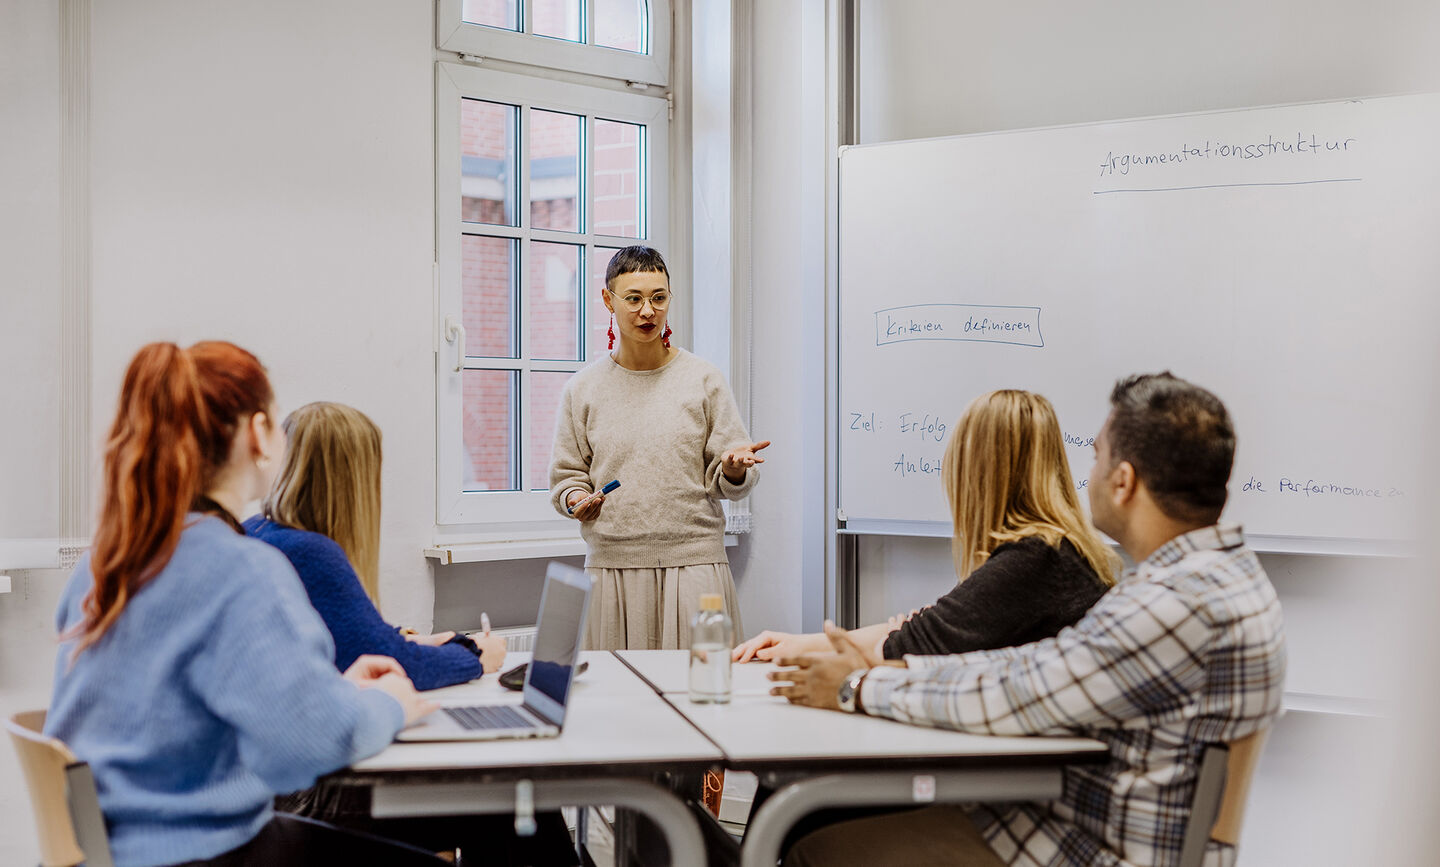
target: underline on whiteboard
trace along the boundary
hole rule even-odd
[[[1358,182],[1363,178],[1338,178],[1291,182],[1267,182],[1223,184],[1171,187],[1165,188],[1122,188],[1092,191],[1097,195],[1101,194],[1131,192],[1151,192],[1178,191],[1221,188],[1307,185],[1333,183]]]

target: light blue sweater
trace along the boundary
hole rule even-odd
[[[117,867],[170,864],[215,856],[244,844],[270,819],[272,796],[310,786],[317,777],[384,749],[404,723],[400,704],[378,689],[358,689],[335,671],[331,638],[288,561],[274,548],[239,534],[217,518],[193,514],[168,565],[134,597],[101,641],[72,659],[73,640],[60,643],[46,732],[61,739],[93,769]],[[61,598],[56,624],[62,634],[82,620],[81,604],[93,581],[87,555],[77,566]]]

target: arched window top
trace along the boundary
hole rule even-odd
[[[661,86],[668,85],[671,18],[669,0],[441,0],[437,23],[437,47],[463,54],[499,59]]]

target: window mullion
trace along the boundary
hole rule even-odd
[[[525,363],[523,359],[516,359],[479,356],[467,356],[464,366],[464,370],[498,370],[519,371],[523,369]]]
[[[585,117],[585,139],[581,151],[584,162],[582,176],[584,183],[580,200],[585,218],[580,226],[582,231],[581,240],[582,247],[581,268],[578,278],[578,298],[577,319],[579,356],[582,361],[590,356],[587,343],[588,331],[589,278],[596,216],[594,198],[596,186],[593,181],[595,163],[595,131],[596,117],[594,113],[588,113]]]
[[[526,465],[528,444],[531,425],[529,414],[530,408],[531,376],[533,365],[530,355],[530,271],[531,250],[527,242],[521,252],[520,310],[521,348],[520,357],[517,361],[518,379],[516,394],[518,404],[514,417],[517,421],[516,441],[512,457],[518,469],[516,490],[526,491],[526,475],[529,469]]]
[[[638,209],[636,230],[639,237],[649,239],[652,235],[650,223],[651,207],[650,209],[651,172],[647,170],[651,164],[649,152],[650,128],[648,124],[638,124],[637,129],[637,150],[638,158],[637,195]]]
[[[458,235],[493,237],[512,239],[523,239],[523,230],[516,227],[485,223],[469,222],[461,222],[459,224]]]
[[[526,398],[529,382],[528,362],[522,358],[518,384],[512,395],[512,418],[517,420],[514,445],[511,450],[511,465],[514,481],[514,491],[526,491],[525,474],[526,470],[524,454],[527,433],[529,428],[526,417],[526,408],[529,402]]]
[[[530,429],[529,408],[531,338],[530,307],[534,228],[532,218],[531,191],[531,167],[534,150],[532,126],[532,104],[527,99],[519,105],[521,132],[519,139],[517,159],[521,190],[519,194],[517,222],[521,230],[516,258],[519,270],[518,288],[518,327],[517,344],[519,360],[515,410],[516,434],[512,458],[517,468],[516,491],[526,491],[526,446]],[[528,30],[532,16],[531,3],[525,3]]]
[[[549,372],[572,373],[577,371],[583,367],[586,362],[580,361],[558,360],[531,360],[528,365],[533,372]]]
[[[527,233],[529,239],[537,241],[566,244],[572,244],[582,243],[585,237],[585,233],[546,229],[530,229]],[[577,208],[581,206],[577,199]]]

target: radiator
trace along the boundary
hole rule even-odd
[[[533,650],[536,633],[536,626],[532,625],[497,629],[492,629],[491,633],[492,637],[501,637],[505,639],[507,653],[520,651],[529,652]],[[467,633],[472,639],[480,637],[482,633],[478,631]]]

